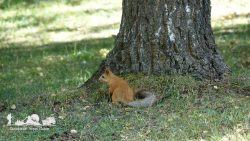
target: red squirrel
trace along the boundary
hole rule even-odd
[[[109,92],[111,95],[113,104],[117,104],[120,102],[126,105],[134,107],[145,107],[152,106],[152,105],[156,100],[156,96],[152,93],[148,91],[142,90],[141,90],[136,93],[134,93],[133,89],[129,86],[128,82],[117,76],[111,72],[111,70],[106,68],[103,73],[100,77],[99,80],[108,84],[109,88]],[[141,100],[136,100],[135,102],[135,98],[139,98]]]

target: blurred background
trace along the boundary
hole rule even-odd
[[[91,38],[102,38],[109,37],[114,34],[117,34],[121,17],[121,10],[122,0],[48,0],[0,0],[1,15],[0,16],[1,23],[0,24],[1,36],[0,34],[1,47],[8,47],[9,44],[34,45],[40,45],[57,42],[65,42],[78,41]],[[230,26],[241,24],[249,24],[250,0],[212,0],[212,19],[213,27]]]

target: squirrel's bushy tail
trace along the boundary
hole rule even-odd
[[[136,101],[130,102],[127,104],[128,106],[137,107],[148,107],[153,105],[153,104],[156,100],[156,96],[151,92],[143,90],[139,91],[135,94],[135,96],[136,98],[141,99]]]

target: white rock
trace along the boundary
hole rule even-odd
[[[57,118],[61,119],[64,119],[64,116],[60,116]]]
[[[86,110],[90,108],[90,106],[87,106],[83,107],[83,110]]]
[[[75,134],[77,133],[77,130],[73,129],[70,131],[70,133]]]
[[[11,107],[12,110],[15,110],[16,109],[16,105],[13,104]]]
[[[214,86],[213,85],[214,89],[218,89],[218,86]]]

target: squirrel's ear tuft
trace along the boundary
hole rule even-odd
[[[105,68],[105,74],[109,75],[108,74],[110,73],[110,69],[109,68]]]

